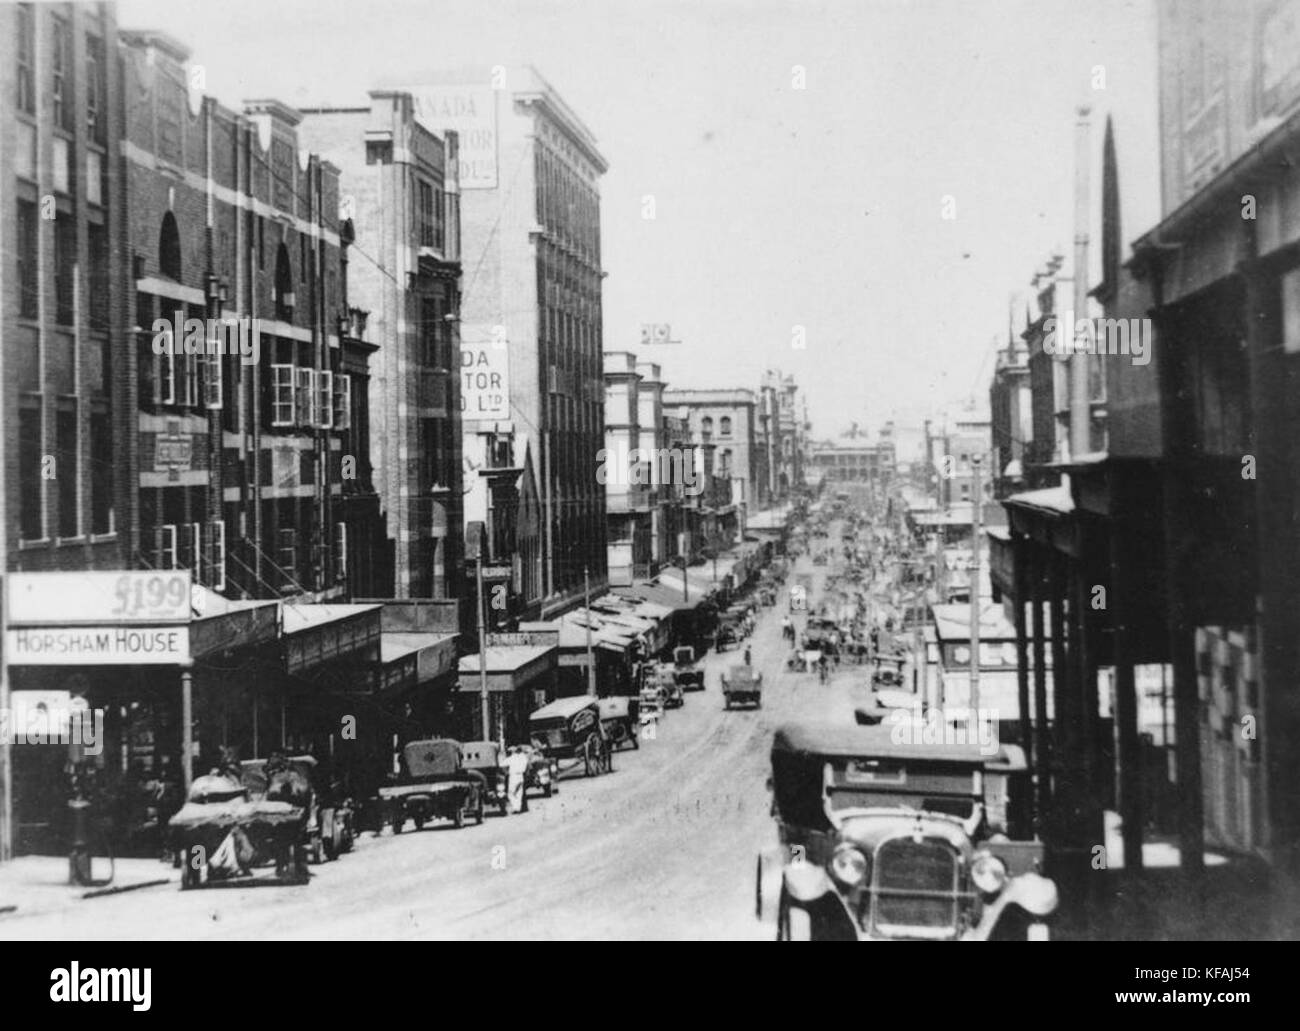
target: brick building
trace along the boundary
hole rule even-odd
[[[124,300],[124,187],[118,155],[122,140],[122,78],[116,56],[115,12],[110,4],[23,4],[0,6],[0,240],[4,240],[0,285],[0,402],[8,444],[5,449],[3,527],[5,558],[9,570],[119,569],[134,549],[135,466],[130,364],[122,360],[131,313]]]
[[[363,406],[343,361],[343,339],[353,324],[346,318],[337,168],[299,148],[297,111],[272,100],[248,102],[242,115],[192,90],[186,47],[158,32],[128,32],[121,36],[126,98],[125,186],[130,222],[127,241],[138,331],[134,370],[140,453],[138,561],[156,568],[191,568],[197,581],[232,596],[261,597],[296,595],[319,601],[374,593],[379,523],[374,506],[345,504],[344,482],[354,480],[354,463],[344,463],[343,444]],[[241,320],[240,354],[157,354],[158,326],[203,318]]]
[[[366,314],[370,341],[379,347],[371,361],[370,434],[375,483],[381,499],[392,553],[395,597],[450,597],[461,593],[463,565],[460,358],[455,337],[459,315],[460,229],[456,135],[440,138],[416,120],[410,94],[372,90],[367,107],[304,109],[299,139],[340,168],[342,207],[356,225],[358,256],[349,264],[348,303]]]

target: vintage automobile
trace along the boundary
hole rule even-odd
[[[782,726],[773,738],[771,783],[780,847],[760,854],[757,865],[756,908],[759,919],[775,919],[778,940],[939,940],[1048,939],[1048,921],[1059,903],[1054,883],[1037,872],[1042,860],[1042,843],[1028,839],[1028,774],[1022,750],[1011,745],[924,743],[896,727],[802,722]]]
[[[509,815],[509,802],[505,756],[499,743],[492,741],[470,741],[462,743],[462,762],[464,770],[478,772],[483,778],[482,790],[484,805],[495,805],[502,816]],[[528,810],[525,791],[524,811]]]
[[[472,817],[477,825],[483,822],[486,779],[481,771],[467,768],[464,761],[464,748],[460,742],[450,739],[429,739],[410,742],[403,749],[403,772],[396,783],[378,788],[379,798],[387,804],[393,833],[400,834],[407,819],[412,819],[418,831],[427,823],[436,819],[451,821],[459,829]]]
[[[730,710],[733,706],[750,705],[761,709],[762,673],[747,665],[739,664],[731,667],[729,671],[722,675],[721,684],[724,700],[724,708]]]
[[[557,699],[533,712],[529,719],[529,734],[535,746],[540,748],[545,756],[558,762],[569,761],[582,764],[586,776],[612,771],[612,751],[604,730],[598,700],[593,697],[584,695]]]
[[[717,628],[714,641],[716,651],[720,653],[731,647],[738,647],[741,641],[741,634],[737,625],[726,619],[721,619]]]
[[[556,782],[558,775],[558,765],[555,760],[548,758],[542,749],[535,744],[520,746],[528,757],[528,765],[526,770],[524,792],[526,797],[529,790],[542,792],[544,797],[550,797],[560,789]]]
[[[657,682],[646,678],[642,683],[639,695],[639,719],[641,724],[656,721],[664,715],[664,692]]]
[[[674,649],[673,658],[674,663],[673,676],[675,683],[684,690],[705,690],[705,678],[703,665],[698,661],[694,648],[687,646],[679,646]]]
[[[304,842],[311,862],[316,863],[334,859],[352,849],[356,834],[356,814],[351,800],[340,796],[331,786],[324,783],[317,760],[311,755],[291,756],[285,760],[288,768],[298,774],[310,787]],[[241,761],[241,781],[249,791],[250,798],[266,798],[268,789],[267,759]]]
[[[630,745],[634,749],[639,749],[640,699],[636,697],[612,696],[598,700],[602,723],[611,748],[618,748]]]

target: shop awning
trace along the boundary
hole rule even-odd
[[[279,632],[278,617],[278,602],[274,600],[231,600],[201,585],[194,585],[192,589],[192,605],[196,614],[190,625],[191,654],[196,658],[210,654],[259,645],[275,641]]]
[[[457,668],[456,647],[457,634],[403,633],[382,633],[380,643],[380,689],[411,687],[431,681]]]
[[[557,668],[559,650],[556,646],[534,645],[490,645],[486,650],[486,668],[488,675],[488,690],[494,692],[510,692]],[[477,652],[461,657],[458,666],[460,691],[475,691],[480,689],[480,657]]]
[[[281,601],[283,646],[286,670],[291,674],[370,648],[378,649],[381,638],[381,605],[331,604],[301,604]]]

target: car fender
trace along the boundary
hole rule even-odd
[[[803,860],[795,860],[784,867],[783,881],[786,892],[795,900],[802,903],[809,903],[817,900],[833,890],[829,877],[820,865]]]
[[[1018,905],[1039,923],[1055,911],[1059,903],[1059,897],[1055,882],[1034,872],[1027,872],[1011,880],[998,897],[985,906],[979,922],[963,936],[963,940],[988,940],[1007,906]]]

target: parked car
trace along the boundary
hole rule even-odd
[[[447,820],[459,828],[472,818],[477,825],[483,822],[486,781],[481,771],[466,768],[461,742],[450,739],[428,739],[410,742],[402,750],[402,770],[395,783],[378,789],[379,798],[387,803],[393,834],[401,833],[407,819],[411,819],[419,831],[431,820]]]
[[[584,695],[557,699],[533,712],[529,719],[529,732],[535,746],[541,749],[546,757],[560,763],[566,761],[583,764],[585,776],[612,771],[612,751],[602,723],[600,709],[596,698]]]
[[[482,788],[484,805],[495,805],[502,816],[509,815],[509,801],[506,769],[504,765],[505,757],[498,741],[471,741],[462,743],[462,762],[465,770],[475,772],[483,778]],[[527,807],[525,791],[524,812]]]
[[[699,661],[693,648],[689,646],[680,646],[673,649],[674,669],[673,674],[675,682],[684,690],[705,690],[705,677],[703,665]]]
[[[762,673],[747,665],[739,664],[731,667],[729,671],[722,675],[721,683],[724,700],[724,708],[729,710],[737,705],[750,705],[761,709]]]
[[[602,723],[612,748],[618,748],[630,745],[634,749],[639,748],[640,699],[636,697],[614,696],[598,699]]]
[[[557,781],[558,770],[556,761],[547,757],[542,749],[534,744],[521,746],[528,757],[528,765],[526,770],[524,790],[525,798],[530,790],[542,792],[544,797],[550,797],[559,790]]]
[[[1030,784],[1023,751],[1017,747],[895,742],[895,727],[801,722],[780,727],[773,741],[771,786],[780,847],[760,854],[757,865],[756,908],[760,919],[775,918],[778,940],[980,940],[1011,938],[1048,939],[1048,922],[1059,904],[1055,884],[1040,874],[1043,844],[1028,837]]]

